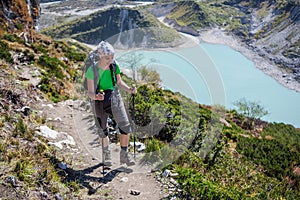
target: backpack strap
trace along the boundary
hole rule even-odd
[[[112,81],[113,86],[115,86],[117,81],[116,74],[116,64],[114,60],[113,64],[112,62],[109,67],[110,69]]]
[[[99,94],[100,88],[100,79],[99,75],[98,70],[94,63],[93,62],[92,70],[93,68],[94,78],[94,85],[96,95],[98,92]]]
[[[83,86],[86,91],[88,90],[87,85],[87,78],[85,76],[87,71],[91,66],[94,76],[94,83],[95,93],[98,93],[100,89],[99,82],[100,84],[98,69],[96,65],[98,63],[95,61],[99,60],[99,55],[98,55],[96,50],[94,50],[89,53],[85,61],[84,66],[84,71],[83,75],[84,81]]]

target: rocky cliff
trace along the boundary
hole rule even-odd
[[[171,8],[164,5],[169,12],[165,14],[165,22],[173,26],[176,30],[195,35],[201,34],[202,31],[213,27],[217,27],[228,32],[230,34],[237,36],[236,38],[262,57],[267,59],[273,64],[285,70],[290,77],[300,82],[300,2],[296,0],[280,0],[282,1],[266,0],[257,1],[253,0],[248,1],[238,0],[228,0],[215,2],[204,0],[199,2],[193,1],[183,1],[167,4],[172,6]],[[156,10],[159,10],[158,6],[156,4]],[[156,14],[155,10],[151,12]]]
[[[237,1],[228,1],[225,3],[239,9],[245,15],[239,19],[242,25],[240,29],[234,29],[233,32],[238,36],[255,51],[259,53],[261,56],[266,58],[276,65],[284,69],[289,73],[300,83],[300,6],[300,2],[291,0],[292,1],[250,1],[247,3],[239,0]]]
[[[40,14],[40,5],[38,0],[7,0],[5,1],[1,1],[0,6],[0,22],[4,29],[11,31],[9,32],[19,33],[23,34],[23,35],[26,40],[34,38],[33,37],[33,32],[38,29],[38,21]]]
[[[61,23],[51,27],[42,30],[43,33],[57,39],[66,38],[71,38],[81,42],[93,45],[97,44],[102,40],[107,40],[115,46],[119,48],[134,47],[170,47],[178,45],[183,42],[182,38],[179,33],[163,24],[145,9],[138,7],[131,8],[125,7],[112,7],[108,8],[104,8],[88,15],[69,22]]]

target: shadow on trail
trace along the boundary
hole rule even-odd
[[[96,127],[95,123],[95,119],[93,115],[87,115],[87,116],[80,118],[78,124],[83,124],[87,127],[86,129],[87,133],[86,131],[84,134],[88,135],[86,134],[94,135],[98,136],[99,134]],[[96,148],[98,148],[100,145],[99,141],[99,137],[97,137],[92,140],[92,141],[88,143],[91,147]]]
[[[103,164],[99,162],[99,164],[92,166],[82,170],[75,170],[71,168],[68,168],[64,170],[61,170],[58,174],[63,178],[63,182],[70,183],[70,182],[74,182],[78,183],[81,187],[84,187],[88,189],[88,195],[91,195],[97,192],[97,190],[103,186],[105,184],[112,181],[118,174],[123,173],[132,173],[133,171],[132,169],[124,167],[119,167],[115,169],[107,169],[105,170],[106,174],[102,174],[102,169]],[[99,177],[90,175],[93,172],[98,169]],[[100,183],[100,185],[94,188],[91,184],[92,183]],[[97,185],[99,184],[94,184]]]

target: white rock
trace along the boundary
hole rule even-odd
[[[37,133],[47,138],[49,138],[56,139],[59,133],[58,132],[51,129],[47,126],[40,126],[40,131],[38,132]]]
[[[126,177],[124,177],[119,181],[124,182],[128,182],[128,178]]]

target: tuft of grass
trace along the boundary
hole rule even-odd
[[[10,53],[11,48],[9,46],[5,41],[0,40],[0,59],[4,59],[5,61],[9,63],[13,63],[13,59],[11,54]]]
[[[15,126],[15,128],[13,132],[13,137],[18,137],[18,136],[28,140],[31,141],[32,141],[34,133],[34,131],[28,128],[26,124],[22,118],[20,116]]]
[[[24,38],[23,40],[22,38],[17,36],[17,34],[10,34],[6,33],[8,34],[4,34],[3,39],[4,39],[11,42],[23,43],[24,42]]]
[[[72,181],[67,183],[66,182],[66,186],[70,189],[73,194],[74,191],[77,195],[79,193],[80,189],[80,184],[76,181]]]

